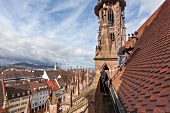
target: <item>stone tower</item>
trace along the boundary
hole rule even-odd
[[[96,47],[96,51],[94,61],[95,59],[95,66],[96,70],[99,70],[106,66],[107,67],[109,68],[109,71],[114,71],[117,63],[117,53],[119,49],[125,42],[125,34],[124,15],[124,9],[126,5],[126,2],[123,0],[98,0],[98,2],[94,9],[95,13],[98,17],[99,21],[98,40],[98,44]]]

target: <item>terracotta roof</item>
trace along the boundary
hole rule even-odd
[[[137,109],[137,112],[142,113],[148,112],[161,113],[168,113],[170,110],[170,0],[166,0],[154,14],[144,24],[139,30],[140,34],[140,38],[136,44],[136,48],[138,45],[139,49],[139,50],[135,51],[126,66],[116,77],[112,82],[120,97],[122,102],[126,108],[127,112],[131,112]]]
[[[52,80],[57,79],[57,78],[59,74],[60,76],[59,71],[46,71],[47,74],[50,80]]]
[[[60,89],[57,83],[55,82],[57,81],[52,81],[54,85],[57,90]]]
[[[28,95],[28,92],[30,88],[29,84],[27,83],[28,84],[23,84],[17,85],[7,86],[5,87],[7,94],[9,100],[17,98]]]
[[[0,69],[0,74],[1,74],[3,70],[2,69],[1,67]]]
[[[0,74],[0,78],[3,79],[1,78],[5,79],[16,78],[28,77],[32,77],[33,75],[33,73],[32,72],[24,71],[3,71],[3,74]]]
[[[5,86],[12,86],[17,85],[28,84],[28,81],[22,80],[16,80],[14,81],[6,81],[4,82]]]
[[[45,79],[41,78],[30,78],[30,82],[37,81],[41,81]]]
[[[40,70],[36,70],[33,72],[34,76],[41,77],[42,77],[42,76],[44,72]]]
[[[57,78],[60,74],[61,78],[62,76],[63,82],[68,83],[72,82],[71,81],[71,77],[75,75],[76,74],[72,71],[66,71],[60,70],[58,71],[47,71],[47,74],[50,79],[50,80],[59,79]]]
[[[57,81],[60,86],[60,88],[62,88],[66,85],[63,79],[62,78],[58,78]]]
[[[59,88],[55,81],[46,81],[47,85],[48,85],[48,89],[51,89],[55,91],[60,89]],[[55,84],[54,85],[54,83],[55,83]]]

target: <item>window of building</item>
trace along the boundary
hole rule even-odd
[[[24,100],[28,98],[27,96],[23,97],[22,96],[22,100]]]
[[[108,14],[108,26],[113,26],[114,24],[114,15],[113,10],[109,9]]]
[[[11,94],[11,97],[14,97],[14,94]]]
[[[115,37],[114,33],[110,33],[110,37],[111,41],[115,41]]]
[[[20,96],[20,93],[17,93],[17,96]]]
[[[22,95],[25,95],[25,92],[22,92]]]

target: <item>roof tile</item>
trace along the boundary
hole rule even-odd
[[[126,109],[128,112],[133,111],[137,108],[139,113],[153,112],[156,113],[164,113],[169,112],[170,105],[170,45],[170,37],[169,39],[170,33],[170,0],[166,0],[151,17],[138,29],[139,34],[139,38],[135,46],[141,48],[130,54],[134,54],[133,57],[129,58],[128,62],[125,67],[122,71],[122,73],[119,73],[116,77],[112,82],[123,102],[127,108]],[[131,44],[131,42],[127,42],[127,46]]]

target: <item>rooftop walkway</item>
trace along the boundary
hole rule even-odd
[[[114,113],[113,104],[112,104],[110,96],[103,96],[104,93],[100,93],[100,102],[99,113]]]

